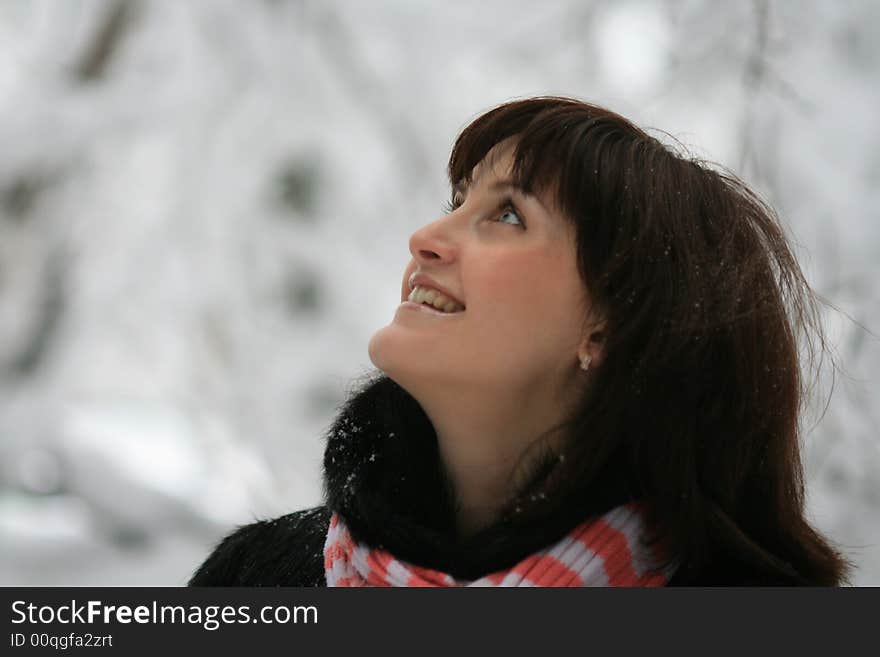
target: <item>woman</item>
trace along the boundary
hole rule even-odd
[[[575,99],[542,97],[507,103],[479,117],[458,136],[448,164],[453,195],[446,215],[412,234],[399,305],[391,322],[372,337],[368,354],[380,372],[346,402],[328,435],[324,463],[325,505],[242,527],[225,539],[192,577],[191,585],[409,586],[772,585],[837,585],[844,582],[849,564],[805,519],[798,419],[804,393],[797,339],[814,337],[824,349],[816,304],[773,213],[737,179],[675,153],[619,115]]]

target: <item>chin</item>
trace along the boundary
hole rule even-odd
[[[403,360],[402,355],[394,335],[394,326],[388,325],[375,332],[368,343],[368,355],[373,365],[390,376],[392,371],[397,369],[394,362]]]
[[[424,362],[414,357],[411,350],[404,348],[403,340],[404,336],[397,334],[397,328],[392,324],[378,330],[371,338],[368,345],[368,355],[373,365],[397,383],[412,393],[412,388],[416,383],[432,376],[429,372],[421,371],[419,367],[424,367]]]

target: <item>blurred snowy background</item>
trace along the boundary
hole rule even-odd
[[[438,215],[447,196],[444,166],[455,134],[481,111],[510,98],[555,92],[605,104],[645,126],[666,129],[700,156],[728,165],[764,194],[788,222],[810,280],[839,310],[825,315],[845,376],[838,376],[826,413],[821,398],[808,423],[805,454],[810,516],[859,566],[854,583],[880,585],[880,346],[880,121],[880,3],[872,1],[591,1],[267,0],[0,0],[0,585],[182,585],[218,539],[235,525],[320,503],[321,437],[352,379],[371,368],[365,347],[371,334],[393,315],[410,232]]]

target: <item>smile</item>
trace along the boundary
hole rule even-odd
[[[407,303],[411,302],[421,307],[446,314],[451,314],[463,311],[465,307],[456,301],[433,289],[423,286],[417,286],[410,292]]]
[[[413,310],[424,313],[437,316],[451,316],[459,313],[458,312],[452,313],[448,313],[426,304],[421,304],[410,301],[405,301],[400,304],[399,308],[402,309]]]

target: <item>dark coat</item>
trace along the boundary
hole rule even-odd
[[[631,499],[621,476],[610,476],[588,500],[574,498],[545,516],[520,518],[514,514],[504,516],[493,526],[464,540],[456,536],[454,499],[440,463],[435,430],[416,401],[391,379],[383,376],[370,382],[346,403],[328,433],[324,461],[324,505],[242,526],[222,540],[189,581],[189,586],[325,586],[323,548],[332,509],[341,514],[355,539],[387,550],[399,559],[445,572],[458,579],[475,579],[492,572],[510,567],[530,554],[554,542],[587,517],[604,512]],[[758,580],[729,560],[687,581],[678,573],[669,584],[762,584],[779,583]]]

